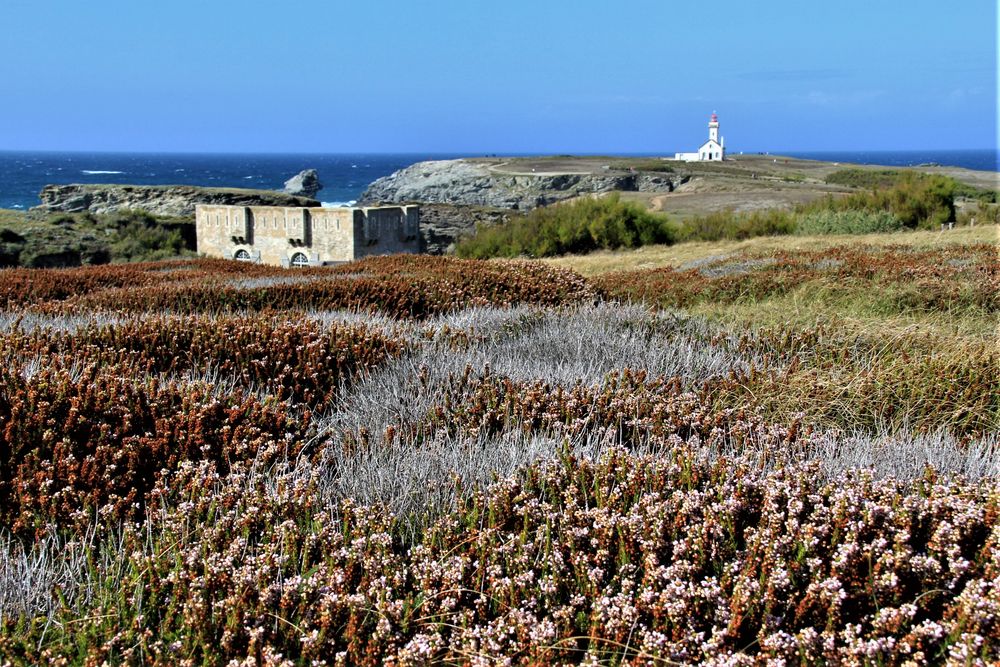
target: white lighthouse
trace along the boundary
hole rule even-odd
[[[725,157],[724,138],[719,136],[719,123],[717,114],[713,112],[708,123],[709,133],[709,139],[701,146],[697,152],[681,153],[676,153],[674,160],[693,161],[722,161]]]

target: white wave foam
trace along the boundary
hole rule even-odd
[[[325,208],[333,208],[350,207],[354,206],[358,202],[355,200],[350,200],[345,202],[321,202],[321,206]]]
[[[123,171],[107,170],[81,170],[81,173],[89,175],[115,174],[123,174]]]

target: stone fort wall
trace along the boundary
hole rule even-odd
[[[279,266],[304,265],[312,266],[345,262],[371,255],[419,252],[419,206],[405,206],[356,208],[314,208],[212,205],[197,205],[196,210],[196,227],[198,252],[208,256],[251,261]]]

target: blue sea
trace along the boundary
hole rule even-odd
[[[931,164],[946,166],[963,167],[969,169],[985,171],[1000,171],[1000,159],[997,149],[967,149],[965,150],[918,150],[896,151],[832,151],[779,153],[791,157],[823,161],[872,165],[883,165],[891,167],[908,167]]]
[[[285,181],[305,168],[316,168],[324,187],[316,197],[329,205],[352,204],[370,183],[378,178],[422,160],[466,157],[454,154],[364,154],[288,155],[92,153],[18,152],[0,151],[0,208],[26,209],[39,204],[38,193],[46,184],[105,183],[280,189]],[[894,166],[912,166],[931,163],[998,172],[997,150],[955,150],[944,151],[848,152],[787,152],[789,156],[829,161]]]
[[[332,205],[352,204],[372,181],[422,160],[464,157],[459,155],[411,154],[345,154],[339,155],[215,154],[69,153],[0,151],[0,208],[26,209],[39,204],[39,192],[45,185],[78,183],[93,184],[186,185],[281,190],[285,181],[304,169],[315,168],[324,187],[317,196],[319,200]]]

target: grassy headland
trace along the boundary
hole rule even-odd
[[[190,219],[157,217],[141,211],[127,211],[111,214],[27,212],[0,210],[0,266],[20,266],[33,268],[62,267],[115,262],[146,261],[191,255],[195,248],[194,222]]]
[[[922,229],[940,229],[942,225],[960,223],[996,224],[1000,219],[995,191],[977,189],[945,176],[912,172],[846,170],[830,173],[828,180],[857,184],[853,191],[835,196],[829,194],[792,208],[743,211],[727,210],[675,219],[645,211],[635,202],[621,200],[617,194],[599,198],[587,197],[559,205],[536,209],[501,225],[483,226],[457,244],[455,253],[464,257],[519,256],[539,257],[650,245],[703,241],[740,240],[761,236],[876,233]],[[959,201],[966,207],[959,216]]]

